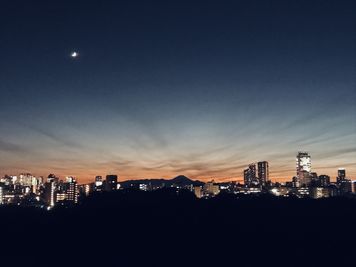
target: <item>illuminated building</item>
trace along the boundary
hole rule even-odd
[[[47,178],[47,182],[52,182],[53,180],[56,184],[57,183],[59,182],[59,178],[57,177],[53,174],[49,174]]]
[[[259,187],[248,187],[250,188],[243,187],[245,188],[241,188],[241,191],[240,189],[239,193],[248,194],[252,194],[261,193],[261,188]]]
[[[354,193],[355,195],[356,191],[356,180],[352,180],[351,182],[352,186],[352,193]]]
[[[295,175],[292,179],[292,186],[296,188],[299,187],[300,187],[300,182],[298,177],[296,176]]]
[[[56,195],[56,203],[65,201],[66,200],[66,196],[67,196],[65,192],[57,192]]]
[[[84,193],[87,197],[91,192],[92,188],[91,188],[90,184],[85,184],[84,187]]]
[[[309,188],[303,187],[298,188],[296,190],[296,194],[299,198],[303,198],[309,196]]]
[[[346,170],[343,168],[339,168],[338,170],[337,183],[340,183],[346,180]]]
[[[32,182],[33,178],[36,179],[36,178],[29,173],[21,173],[18,178],[18,182],[23,186],[27,186],[31,187],[32,186]]]
[[[250,164],[247,169],[244,170],[244,184],[247,186],[257,185],[258,183],[258,181],[256,175],[256,164]]]
[[[23,193],[24,195],[28,195],[31,191],[31,188],[27,186],[22,188],[24,189]]]
[[[146,191],[148,191],[148,185],[146,184],[139,184],[139,190]]]
[[[95,179],[95,191],[102,191],[103,183],[102,176],[96,176]]]
[[[55,193],[56,189],[56,184],[53,179],[49,182],[45,183],[44,196],[45,200],[50,207],[52,207],[54,206],[56,201],[55,197],[56,197]]]
[[[85,184],[77,185],[78,199],[79,197],[80,196],[88,196],[93,192],[91,191],[95,190],[95,183],[88,183],[90,184]]]
[[[269,179],[269,166],[267,161],[257,162],[258,168],[258,178],[260,185],[266,185],[266,184]]]
[[[18,176],[12,176],[8,177],[10,178],[10,183],[14,184],[17,183],[18,178],[16,177]]]
[[[117,189],[117,183],[118,179],[117,175],[107,175],[106,177],[105,186],[105,190],[108,191],[112,191]]]
[[[200,186],[195,186],[194,189],[194,193],[197,198],[201,198],[203,196],[202,187]]]
[[[0,182],[4,184],[6,186],[10,186],[8,185],[12,184],[12,177],[7,175],[4,176],[6,177],[1,178]]]
[[[3,186],[0,185],[0,205],[3,204],[4,204],[3,199],[4,190]]]
[[[203,189],[204,195],[213,196],[217,195],[218,193],[219,195],[220,190],[218,185],[214,184],[214,181],[210,181],[212,182],[206,182],[208,183],[204,184]]]
[[[74,177],[67,177],[66,190],[66,200],[73,203],[78,203],[78,188],[77,183]]]
[[[329,197],[330,196],[330,192],[329,192],[328,188],[322,187],[314,187],[310,188],[310,197],[314,199]]]
[[[36,177],[32,177],[31,185],[31,189],[32,193],[36,194],[38,191],[38,189],[41,183],[39,178],[38,180]]]
[[[275,187],[269,190],[270,192],[271,193],[276,196],[287,196],[290,190],[288,187]]]
[[[56,185],[56,190],[60,192],[66,192],[67,186],[67,184],[62,180],[60,180]]]
[[[311,174],[310,176],[311,168],[311,159],[310,155],[306,152],[298,152],[296,159],[296,170],[297,176],[299,179],[301,185],[309,185],[311,181]]]

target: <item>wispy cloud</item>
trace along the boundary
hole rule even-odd
[[[0,150],[6,152],[24,152],[28,150],[24,147],[17,144],[12,143],[8,142],[5,141],[0,139]]]
[[[65,146],[71,148],[80,149],[84,148],[84,146],[77,142],[72,140],[67,137],[64,137],[50,130],[33,124],[20,122],[17,122],[19,125],[36,133],[46,137],[53,141],[62,146]]]

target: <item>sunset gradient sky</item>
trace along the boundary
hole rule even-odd
[[[273,180],[289,180],[295,173],[295,157],[298,150],[311,152],[313,171],[335,177],[339,167],[345,167],[350,178],[356,178],[356,1],[305,1],[66,1],[5,1],[0,4],[0,175],[27,172],[43,176],[53,173],[61,176],[74,175],[82,182],[91,181],[95,175],[118,174],[120,179],[173,177],[181,173],[194,179],[241,180],[243,170],[249,163],[264,160],[270,162],[270,175]],[[69,56],[75,50],[80,56],[74,59]]]

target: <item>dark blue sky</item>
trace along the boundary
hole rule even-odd
[[[28,171],[41,175],[53,172],[63,175],[75,175],[84,180],[98,174],[117,172],[123,179],[143,177],[167,177],[182,173],[196,178],[240,178],[245,165],[258,160],[270,161],[272,178],[290,178],[294,173],[294,156],[299,149],[311,152],[314,171],[335,176],[337,167],[346,167],[349,175],[356,178],[356,1],[110,1],[1,1],[0,12],[0,174]],[[80,56],[74,59],[69,56],[72,51],[78,51]]]

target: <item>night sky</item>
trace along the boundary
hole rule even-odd
[[[295,173],[295,155],[300,150],[311,152],[313,171],[335,178],[338,167],[345,167],[350,178],[356,179],[356,1],[329,0],[319,1],[246,1],[28,1],[4,0],[0,5],[0,175],[28,172],[38,175],[53,173],[61,176],[74,175],[82,182],[93,180],[94,176],[115,173],[122,179],[170,177],[183,174],[195,179],[235,180],[242,178],[242,170],[251,162],[266,160],[270,162],[270,175],[273,180],[289,180]],[[75,59],[69,55],[75,51],[80,54]]]

